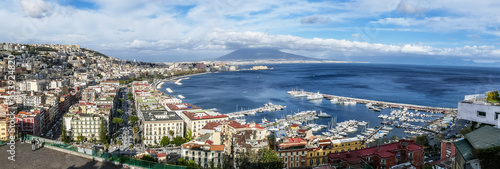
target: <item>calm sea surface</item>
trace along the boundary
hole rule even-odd
[[[337,122],[353,119],[366,121],[370,122],[370,127],[380,126],[381,119],[377,117],[380,113],[389,114],[391,110],[387,109],[377,112],[369,111],[362,103],[355,106],[341,106],[324,99],[320,102],[312,102],[304,98],[295,98],[290,96],[285,92],[295,89],[304,89],[305,91],[367,99],[430,106],[456,108],[459,101],[463,100],[464,95],[483,93],[487,91],[500,89],[500,69],[496,68],[433,66],[398,65],[369,64],[278,64],[266,66],[275,68],[271,70],[224,72],[194,76],[180,82],[184,85],[177,85],[173,83],[165,83],[161,90],[167,93],[165,88],[170,88],[175,92],[170,95],[182,95],[186,97],[183,101],[205,108],[217,108],[222,114],[233,112],[237,109],[250,109],[259,107],[268,102],[288,106],[282,111],[258,113],[254,116],[247,116],[247,122],[254,121],[261,124],[261,118],[266,117],[269,121],[303,110],[314,110],[325,112],[337,117]],[[402,129],[396,129],[388,135],[406,136]],[[326,125],[331,119],[320,119],[315,122]],[[245,66],[239,68],[247,68],[252,66]]]

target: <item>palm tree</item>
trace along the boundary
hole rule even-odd
[[[170,140],[174,139],[173,138],[174,132],[173,130],[169,130],[168,132],[170,136]]]
[[[119,147],[118,152],[119,150],[119,155],[120,153],[120,151],[121,147],[120,147],[122,143],[121,140],[117,140],[116,143]]]

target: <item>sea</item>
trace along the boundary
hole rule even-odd
[[[171,95],[184,95],[183,101],[207,109],[216,107],[222,114],[261,107],[266,103],[270,102],[288,107],[281,111],[258,113],[253,116],[245,116],[247,122],[261,123],[263,118],[273,121],[301,111],[312,110],[325,112],[336,118],[338,122],[354,119],[355,120],[369,122],[369,127],[381,126],[382,119],[377,117],[381,114],[388,114],[393,110],[385,109],[380,112],[371,111],[363,104],[358,104],[354,106],[345,106],[332,103],[328,100],[324,99],[320,101],[309,101],[305,98],[295,98],[288,95],[287,91],[304,89],[304,91],[382,101],[438,107],[456,108],[459,101],[463,100],[465,95],[478,94],[483,94],[488,91],[500,89],[500,69],[496,68],[476,67],[405,65],[358,63],[320,63],[316,64],[272,64],[264,65],[274,69],[270,70],[249,70],[230,72],[213,73],[194,76],[181,81],[182,85],[177,85],[172,82],[165,83],[160,90]],[[395,135],[401,138],[410,137],[403,129],[395,128],[387,137]],[[332,119],[329,118],[315,120],[314,123],[327,125]],[[240,69],[250,68],[254,65],[240,66]],[[363,130],[359,128],[358,132],[348,135],[354,136]],[[170,88],[174,93],[168,93],[165,88]],[[417,125],[426,125],[423,123],[410,123]],[[435,119],[439,117],[433,117],[425,119]]]

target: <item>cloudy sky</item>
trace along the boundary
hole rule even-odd
[[[431,59],[435,58],[465,60],[480,62],[500,61],[500,1],[494,0],[442,0],[438,1],[408,0],[352,0],[348,1],[316,0],[303,1],[297,0],[215,0],[209,1],[179,0],[8,0],[1,0],[0,17],[1,23],[0,42],[33,43],[78,44],[84,47],[95,49],[114,57],[152,61],[207,60],[230,52],[236,49],[252,47],[268,47],[277,48],[283,51],[316,58],[346,60],[381,59],[395,58],[399,59],[412,58]]]

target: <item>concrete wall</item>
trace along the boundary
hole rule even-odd
[[[500,113],[500,106],[487,105],[481,104],[476,104],[460,102],[458,104],[458,118],[468,120],[475,121],[481,123],[485,123],[493,125],[495,125],[498,129],[500,125],[500,119],[495,120],[495,116],[496,112]],[[486,116],[485,117],[481,116],[478,116],[478,111],[486,112]]]

